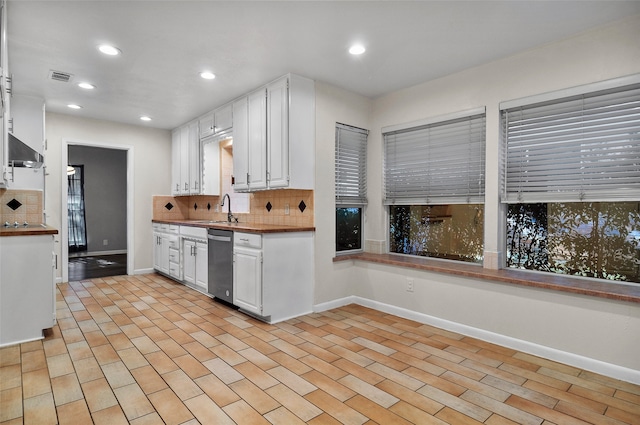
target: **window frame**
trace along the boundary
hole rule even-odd
[[[459,204],[469,205],[476,204],[485,205],[486,165],[486,106],[476,108],[386,127],[382,128],[383,148],[383,182],[384,186],[383,201],[385,205],[387,242],[385,251],[396,255],[407,255],[413,257],[422,257],[416,254],[391,252],[391,206],[429,206],[434,207]],[[394,197],[390,196],[389,185],[390,160],[389,153],[395,148],[388,143],[405,142],[400,138],[395,138],[398,133],[408,142],[404,149],[408,152],[415,146],[426,146],[424,169],[431,163],[442,164],[442,152],[446,161],[452,161],[453,165],[445,166],[445,173],[451,170],[454,174],[459,172],[459,164],[468,164],[460,174],[465,176],[466,191],[464,185],[456,186],[452,193],[424,193],[417,197],[413,194],[404,197],[396,192]],[[442,146],[451,146],[456,143],[466,147],[464,154],[443,151]],[[456,259],[446,259],[425,256],[428,258],[440,261],[452,261],[457,263],[478,264]],[[402,165],[399,161],[391,165],[395,169],[401,169]],[[431,144],[437,145],[436,154],[429,150]],[[476,185],[471,190],[470,180],[476,180]],[[440,180],[451,179],[449,172]],[[484,253],[485,237],[482,241]],[[420,170],[421,164],[415,167]],[[432,127],[437,131],[431,132]]]
[[[334,175],[335,179],[334,184],[335,196],[334,223],[335,227],[334,238],[335,254],[338,256],[364,252],[365,248],[364,226],[367,201],[367,164],[368,138],[369,130],[336,122],[335,132]],[[337,214],[339,208],[360,208],[360,249],[355,249],[338,251],[338,231]],[[346,152],[351,162],[340,168],[340,160],[339,156],[341,152]],[[341,138],[342,134],[355,137],[353,139],[347,138],[345,144],[339,144],[346,139]],[[347,185],[357,185],[357,191],[351,190]],[[357,159],[357,165],[353,164],[353,159]],[[346,188],[341,188],[340,184],[346,184]],[[347,179],[340,179],[340,176],[347,176]],[[347,149],[341,149],[343,145]]]
[[[525,269],[507,266],[507,236],[508,232],[507,211],[509,205],[545,203],[546,204],[557,204],[577,202],[607,202],[611,203],[632,202],[640,202],[640,189],[632,185],[624,190],[606,190],[601,187],[597,190],[558,190],[556,194],[551,191],[543,191],[528,193],[509,192],[508,186],[507,175],[509,156],[508,135],[504,114],[510,110],[532,108],[549,105],[553,108],[564,103],[584,98],[591,102],[597,102],[612,94],[621,93],[623,97],[632,92],[640,90],[640,74],[633,75],[560,90],[499,103],[500,121],[500,144],[501,158],[499,182],[500,206],[503,230],[504,263],[501,266],[506,270],[524,270],[528,272],[547,275],[565,276],[576,279],[587,279],[599,282],[606,282],[614,284],[625,284],[625,281],[611,280],[600,277],[587,277],[571,274],[558,274],[557,272],[538,269]],[[628,145],[633,148],[638,141],[637,132],[631,131]],[[587,138],[580,143],[587,143]],[[606,147],[607,143],[600,143]],[[636,151],[632,150],[632,157]],[[616,115],[614,119],[620,119]]]

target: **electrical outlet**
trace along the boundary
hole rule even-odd
[[[290,206],[289,204],[285,204],[284,210],[284,214],[287,215],[291,214],[290,213]]]
[[[407,277],[406,280],[407,285],[406,287],[406,291],[409,292],[413,292],[414,290],[414,279],[412,278]]]
[[[108,239],[104,239],[103,241],[103,245],[106,246],[108,245]]]

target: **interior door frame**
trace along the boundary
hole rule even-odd
[[[68,282],[68,263],[69,259],[68,248],[67,192],[67,176],[65,171],[68,163],[68,150],[69,146],[83,146],[126,151],[127,185],[127,211],[126,215],[127,219],[127,275],[134,275],[134,237],[133,225],[134,215],[134,174],[133,170],[134,158],[134,151],[133,146],[90,141],[83,141],[63,139],[62,143],[61,168],[61,234],[60,232],[61,254],[62,282]]]

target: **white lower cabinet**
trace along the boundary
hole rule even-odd
[[[207,243],[188,239],[183,239],[183,281],[187,284],[194,286],[203,291],[207,292]]]
[[[312,312],[313,296],[313,232],[266,233],[262,234],[234,232],[233,303],[243,311],[270,323],[275,323]]]
[[[177,279],[181,279],[180,266],[180,258],[179,254],[180,250],[179,239],[179,226],[159,223],[153,223],[153,230],[154,243],[153,247],[154,269],[161,273],[168,275]]]
[[[0,338],[0,346],[15,344],[43,338],[43,329],[51,328],[56,323],[55,302],[55,283],[54,272],[56,264],[54,252],[54,235],[36,235],[34,236],[12,236],[0,237],[0,258],[2,263],[0,269]]]
[[[263,316],[262,291],[262,251],[260,248],[261,239],[260,235],[254,235],[234,233],[234,251],[233,256],[234,260],[233,275],[233,304],[242,309],[260,316]],[[257,242],[252,247],[249,243],[235,242],[242,239],[249,241],[248,236],[254,236]]]
[[[180,233],[182,241],[182,257],[183,283],[195,288],[206,293],[208,289],[208,257],[207,230],[203,228],[184,226],[180,226]]]

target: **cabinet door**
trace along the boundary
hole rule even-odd
[[[231,104],[228,104],[214,111],[214,132],[215,134],[223,132],[228,130],[233,127],[233,108]]]
[[[169,274],[169,260],[170,256],[169,247],[169,236],[165,234],[161,233],[157,233],[156,245],[154,245],[156,249],[154,252],[154,268],[160,272],[167,274]]]
[[[160,271],[161,265],[161,251],[160,234],[157,232],[153,232],[153,268],[156,270]]]
[[[201,168],[200,163],[200,144],[198,124],[198,121],[192,121],[188,126],[189,131],[188,135],[189,163],[189,194],[194,195],[200,194],[201,190],[201,176],[200,172]]]
[[[214,113],[210,112],[199,119],[199,134],[200,138],[204,138],[214,134]]]
[[[202,167],[201,172],[202,179],[201,194],[204,195],[220,196],[221,176],[220,145],[219,141],[215,137],[212,137],[201,140],[201,151],[202,159],[201,163]]]
[[[183,278],[184,282],[195,286],[196,278],[196,256],[195,252],[196,242],[189,240],[183,240]]]
[[[190,160],[189,153],[189,127],[190,126],[186,125],[180,128],[180,152],[179,156],[180,160],[180,194],[185,195],[189,195],[189,183],[190,179],[189,160]]]
[[[208,244],[205,242],[196,242],[195,247],[195,283],[198,288],[206,292],[207,292],[208,288]]]
[[[248,138],[249,144],[248,185],[251,190],[259,189],[263,189],[267,187],[266,152],[266,137],[267,133],[266,122],[266,89],[261,89],[249,95],[248,100]]]
[[[278,187],[287,187],[289,184],[289,159],[288,120],[289,116],[288,107],[288,79],[284,78],[267,86],[267,126],[268,130],[267,145],[267,171],[269,187],[273,188]]]
[[[248,160],[249,156],[248,135],[248,101],[246,97],[234,102],[233,107],[234,126],[233,133],[233,169],[234,189],[237,191],[245,191],[249,189],[247,176],[248,172]]]
[[[181,173],[180,169],[181,165],[181,160],[180,156],[181,150],[181,131],[179,128],[172,131],[172,179],[171,194],[174,196],[180,195]]]
[[[259,250],[234,247],[233,288],[233,304],[247,311],[262,315],[262,252]]]

